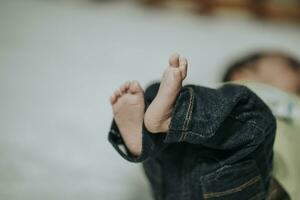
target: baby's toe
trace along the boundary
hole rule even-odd
[[[116,102],[117,98],[115,94],[113,94],[110,98],[110,103],[113,104]]]
[[[179,60],[179,67],[183,80],[187,75],[187,71],[188,63],[186,58],[184,57],[180,57]]]
[[[132,81],[129,86],[129,92],[134,93],[144,92],[143,91],[143,90],[141,86],[138,81]]]
[[[179,56],[180,58],[179,54],[173,54],[169,59],[169,65],[172,67],[178,67],[179,65]]]
[[[117,98],[121,96],[122,92],[121,94],[121,91],[118,89],[114,91],[114,94]]]

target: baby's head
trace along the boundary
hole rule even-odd
[[[247,80],[256,81],[271,85],[290,92],[300,94],[300,62],[296,59],[286,54],[277,52],[259,52],[246,57],[239,60],[230,66],[226,72],[223,78],[224,82],[230,81]]]

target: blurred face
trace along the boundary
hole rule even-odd
[[[249,80],[258,81],[267,84],[272,85],[281,89],[294,93],[299,93],[300,89],[300,75],[299,71],[295,70],[290,67],[288,61],[285,59],[277,56],[271,56],[263,58],[256,63],[255,69],[246,69],[236,73],[233,77],[233,80],[241,80],[245,79]]]

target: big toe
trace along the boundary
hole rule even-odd
[[[188,64],[187,59],[184,57],[180,57],[179,60],[179,69],[181,73],[181,75],[183,79],[187,76],[187,72]]]
[[[131,81],[129,85],[128,92],[129,90],[129,92],[134,94],[135,93],[139,93],[143,92],[143,90],[141,86],[138,81]]]

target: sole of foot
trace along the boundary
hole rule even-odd
[[[171,116],[175,101],[182,87],[182,81],[186,78],[187,74],[187,68],[188,66],[187,59],[178,55],[179,54],[175,54],[169,58],[169,66],[165,70],[162,77],[159,90],[156,96],[149,106],[145,114],[144,120],[145,126],[150,133],[159,133],[168,131],[171,120]]]
[[[142,130],[144,115],[145,104],[144,103],[144,92],[140,84],[136,81],[125,82],[118,90],[117,89],[111,97],[110,100],[112,107],[114,119],[118,127],[125,144],[129,150],[133,155],[138,156],[141,154],[142,144]]]

